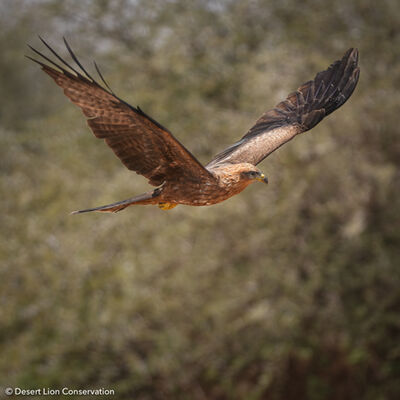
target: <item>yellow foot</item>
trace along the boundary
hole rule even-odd
[[[162,203],[158,203],[158,207],[163,210],[169,210],[177,206],[179,204],[164,202],[160,202]]]

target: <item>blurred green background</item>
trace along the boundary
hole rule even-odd
[[[396,0],[277,1],[91,0],[4,0],[0,2],[0,168],[1,172],[0,255],[0,387],[101,388],[115,389],[117,399],[269,399],[275,400],[370,399],[400,399],[400,117],[400,3]],[[270,186],[253,185],[242,194],[214,207],[179,207],[166,213],[155,207],[133,207],[114,215],[103,214],[69,215],[72,210],[105,204],[149,190],[145,179],[125,169],[109,148],[91,134],[80,111],[68,101],[53,81],[22,55],[31,54],[25,43],[44,49],[36,35],[40,34],[65,56],[61,37],[65,35],[85,66],[95,58],[114,91],[133,105],[137,104],[167,127],[204,163],[243,134],[261,114],[354,46],[360,49],[361,80],[349,102],[319,125],[274,153],[260,167],[270,179]]]

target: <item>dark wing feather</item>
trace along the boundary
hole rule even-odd
[[[58,59],[61,63],[68,67],[71,71],[56,63],[35,49],[29,46],[34,52],[56,67],[56,69],[37,60],[27,57],[41,65],[42,69],[63,89],[66,96],[75,104],[80,107],[88,120],[88,124],[95,135],[106,142],[127,168],[136,172],[149,179],[150,184],[157,186],[166,181],[181,180],[200,181],[213,179],[211,173],[205,169],[191,153],[163,126],[142,111],[139,107],[135,108],[116,96],[107,85],[97,66],[95,67],[106,87],[103,87],[93,79],[80,63],[68,44],[64,39],[67,49],[78,67],[74,68],[65,61],[45,42],[41,39],[46,46]]]
[[[206,166],[213,167],[223,163],[237,163],[246,162],[256,165],[275,150],[298,134],[306,131],[312,128],[326,116],[344,104],[354,91],[359,78],[358,57],[358,49],[349,49],[345,54],[342,59],[335,62],[326,70],[318,73],[313,80],[305,83],[288,96],[286,100],[280,103],[273,109],[266,112],[257,120],[255,125],[237,142],[220,153]]]

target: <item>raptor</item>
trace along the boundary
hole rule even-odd
[[[47,42],[40,38],[42,42],[59,63],[30,46],[40,59],[29,58],[39,64],[43,70],[62,88],[66,96],[81,109],[87,119],[87,123],[97,138],[103,139],[127,168],[144,176],[155,189],[134,197],[103,206],[76,211],[73,213],[81,213],[93,211],[110,212],[120,211],[131,205],[155,205],[165,210],[171,209],[180,204],[195,206],[205,206],[219,203],[239,193],[252,183],[259,181],[265,183],[269,181],[256,166],[275,150],[298,135],[313,128],[325,117],[343,105],[353,93],[359,79],[358,54],[357,49],[349,49],[341,59],[331,64],[328,69],[318,73],[313,79],[305,83],[272,109],[263,113],[250,130],[239,140],[215,156],[207,165],[203,166],[168,130],[138,107],[133,107],[116,95],[104,79],[96,63],[94,64],[102,84],[98,83],[87,71],[78,59],[65,39],[64,43],[75,65],[64,60]]]

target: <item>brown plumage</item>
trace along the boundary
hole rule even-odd
[[[96,64],[96,69],[104,86],[95,81],[84,68],[74,54],[64,38],[65,45],[77,67],[73,67],[60,57],[42,38],[43,43],[61,63],[61,66],[32,47],[33,51],[53,66],[28,57],[39,64],[46,73],[63,89],[66,96],[75,104],[81,108],[95,136],[105,141],[128,169],[145,176],[156,189],[129,199],[108,205],[74,212],[103,211],[116,212],[135,204],[156,204],[163,209],[170,209],[179,204],[198,206],[215,204],[241,192],[250,184],[258,180],[267,183],[267,179],[256,166],[260,162],[272,152],[297,135],[312,128],[326,116],[341,106],[351,95],[359,79],[358,56],[358,49],[349,49],[341,59],[333,63],[328,69],[317,74],[314,79],[302,85],[274,108],[264,113],[255,124],[240,140],[217,155],[204,167],[168,130],[141,110],[130,105],[115,95],[105,81]]]

